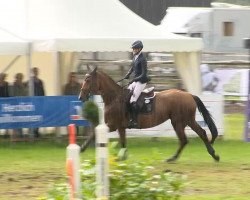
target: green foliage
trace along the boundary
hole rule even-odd
[[[86,102],[85,103],[83,109],[84,117],[91,122],[94,127],[98,125],[99,123],[99,113],[98,106],[92,101],[88,101]]]
[[[53,189],[48,192],[48,196],[46,197],[42,197],[38,199],[40,200],[61,200],[70,199],[69,194],[70,189],[69,189],[67,184],[65,183],[58,183],[53,186]]]
[[[144,162],[133,163],[126,161],[127,162],[118,163],[111,169],[110,174],[110,191],[112,200],[122,200],[126,199],[135,200],[151,200],[155,199],[157,200],[178,199],[180,196],[180,192],[182,188],[183,184],[183,180],[181,176],[177,174],[160,172],[160,173],[155,175],[152,173],[155,167],[149,166]]]
[[[160,200],[179,199],[184,183],[184,176],[178,174],[161,172],[156,174],[153,173],[155,169],[153,166],[148,166],[146,162],[142,162],[132,163],[128,161],[124,162],[114,163],[110,166],[109,180],[110,178],[110,200],[122,200],[126,199],[133,200]],[[94,161],[89,160],[85,160],[82,165],[81,175],[83,188],[82,191],[82,199],[87,200],[96,200],[95,191],[96,186],[95,177],[95,165]],[[55,184],[54,188],[49,192],[48,197],[40,199],[43,200],[60,200],[69,199],[68,195],[68,191],[67,184]]]
[[[134,162],[129,160],[122,162],[116,162],[116,157],[112,155],[117,154],[114,148],[118,145],[114,142],[115,143],[111,143],[110,148],[111,155],[109,158],[109,163],[110,167],[109,171],[110,189],[110,200],[122,200],[126,199],[133,200],[161,200],[180,199],[180,192],[182,191],[184,184],[184,176],[179,174],[175,173],[156,172],[156,170],[153,166],[149,165],[149,161],[144,161]],[[96,198],[95,192],[96,186],[95,175],[96,177],[95,160],[84,160],[82,164],[81,175],[81,179],[83,187],[82,190],[82,199],[87,200],[95,200]],[[68,189],[66,184],[56,184],[53,189],[49,192],[47,200],[59,200],[68,199]]]

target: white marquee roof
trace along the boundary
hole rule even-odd
[[[153,25],[139,17],[117,0],[40,0],[32,1],[29,1],[29,26],[28,37],[36,40],[34,48],[40,51],[84,51],[130,51],[130,46],[133,41],[139,39],[143,41],[145,47],[144,51],[184,52],[200,51],[203,45],[201,39],[184,37],[167,32],[160,28]]]
[[[173,34],[151,24],[138,16],[117,0],[25,0],[9,0],[0,2],[0,27],[8,30],[28,40],[34,41],[34,50],[41,51],[130,51],[130,46],[133,41],[139,39],[143,41],[145,47],[144,51],[173,52],[190,52],[199,51],[203,48],[202,39],[193,38],[189,38]],[[10,49],[15,54],[19,54],[24,42],[14,37],[6,39],[5,33],[0,33],[0,52],[4,52],[11,53]],[[13,44],[21,43],[19,47],[13,48]],[[9,46],[8,50],[5,46]]]
[[[21,39],[16,36],[11,34],[4,30],[0,28],[0,55],[23,55],[28,53],[28,42],[25,42],[27,41]]]
[[[199,72],[200,54],[199,54],[203,47],[202,39],[198,38],[190,38],[181,36],[168,32],[159,26],[157,27],[147,22],[135,14],[117,0],[9,0],[7,1],[0,1],[0,27],[5,29],[27,40],[32,42],[34,51],[60,51],[64,52],[68,51],[72,52],[91,51],[131,51],[130,47],[132,42],[139,39],[143,41],[144,45],[144,51],[155,52],[173,52],[174,54],[176,65],[185,84],[188,90],[197,94],[201,91],[200,84],[200,76]],[[0,34],[0,52],[15,54],[20,54],[25,51],[25,46],[22,52],[23,42],[14,37],[7,39]]]
[[[187,7],[169,7],[166,12],[168,13],[165,16],[162,20],[160,26],[166,30],[167,30],[173,33],[187,33],[190,25],[189,22],[192,21],[197,21],[201,20],[202,17],[208,13],[211,12],[211,8],[205,8]]]

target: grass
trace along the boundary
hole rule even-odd
[[[154,143],[150,142],[150,146],[147,150],[144,148],[135,148],[136,144],[143,146],[136,140],[130,142],[129,152],[133,151],[133,155],[131,152],[130,159],[138,160],[140,155],[145,155],[145,150],[152,160],[153,157],[155,165],[159,170],[170,171],[184,174],[188,176],[188,184],[182,198],[183,199],[248,199],[250,194],[250,160],[248,159],[250,156],[250,148],[249,144],[238,141],[228,141],[218,140],[214,146],[221,158],[221,162],[217,163],[213,161],[206,151],[202,142],[197,139],[191,139],[189,144],[183,153],[181,157],[176,163],[170,164],[161,161],[173,154],[176,148],[177,141],[165,139],[161,139],[160,141]],[[136,143],[134,147],[132,147],[133,143]],[[146,142],[145,140],[141,142]]]
[[[228,139],[237,140],[241,140],[243,139],[244,127],[245,119],[244,115],[240,114],[226,114],[228,115],[224,115],[224,119],[225,133],[225,137],[223,138]]]
[[[193,200],[197,199],[202,200],[231,200],[235,199],[244,200],[249,199],[250,193],[250,144],[242,141],[242,134],[244,122],[244,117],[239,114],[225,115],[225,135],[224,139],[218,139],[213,146],[221,158],[221,163],[214,162],[207,152],[203,143],[197,138],[191,138],[189,143],[183,152],[180,158],[177,162],[169,164],[163,161],[172,155],[176,150],[178,143],[177,139],[169,138],[159,138],[154,141],[150,138],[128,139],[129,159],[135,162],[144,159],[148,159],[149,163],[153,162],[158,170],[171,171],[187,175],[187,184],[181,199],[186,200]],[[66,173],[65,166],[66,148],[67,144],[44,141],[23,143],[12,143],[4,141],[0,143],[0,200],[10,200],[15,199],[24,200],[35,199],[46,194],[46,192],[53,183],[66,181],[65,175]],[[81,154],[81,160],[85,159],[94,158],[94,148],[90,148],[85,153]]]

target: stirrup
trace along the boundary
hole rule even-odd
[[[129,129],[134,128],[138,128],[138,123],[132,120],[130,120],[128,124],[128,127]]]

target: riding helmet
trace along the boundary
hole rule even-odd
[[[131,48],[134,49],[134,48],[138,49],[141,48],[142,50],[143,46],[143,43],[139,40],[138,40],[133,43]]]

